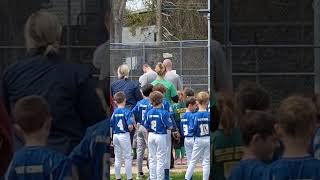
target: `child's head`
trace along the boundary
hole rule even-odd
[[[25,138],[27,138],[31,135],[36,134],[40,132],[42,136],[48,136],[51,125],[51,121],[52,119],[47,102],[42,97],[38,96],[28,96],[18,100],[16,104],[15,105],[13,113],[15,120],[17,124],[22,131],[25,136]]]
[[[272,158],[275,147],[275,133],[274,126],[276,122],[274,117],[268,113],[261,111],[247,111],[240,121],[240,127],[242,135],[243,142],[254,155],[260,160],[271,160]]]
[[[279,126],[277,129],[279,135],[284,137],[297,140],[301,140],[305,139],[306,142],[309,142],[310,137],[314,131],[316,124],[316,109],[312,101],[304,97],[298,96],[291,96],[281,102],[280,106],[277,113]]]
[[[124,92],[120,91],[121,92],[117,92],[114,96],[113,98],[116,105],[119,106],[124,106],[126,103],[126,97]]]
[[[165,86],[164,85],[159,83],[160,84],[156,84],[155,87],[154,85],[152,91],[158,91],[162,93],[163,94],[165,94],[167,90]]]
[[[225,136],[226,135],[230,135],[232,131],[232,130],[235,126],[234,111],[234,104],[232,96],[229,95],[224,93],[218,93],[217,96],[218,105],[221,113],[220,114],[220,123],[224,131]]]
[[[262,87],[255,83],[251,82],[243,82],[239,85],[239,89],[236,95],[236,105],[238,112],[240,116],[244,115],[247,110],[268,111],[270,107],[271,100],[270,99],[269,93]]]
[[[183,93],[184,95],[184,97],[185,99],[192,96],[195,96],[195,93],[193,89],[191,88],[187,88],[189,87],[185,88]]]
[[[179,100],[177,101],[182,102],[183,102],[184,96],[182,91],[177,91],[177,96],[178,94]]]
[[[196,98],[194,97],[188,97],[186,100],[186,106],[189,112],[195,112],[197,108]]]
[[[149,95],[150,101],[153,107],[160,107],[162,105],[163,101],[163,94],[161,92],[157,91],[153,91],[152,93],[151,91],[150,97]]]
[[[149,96],[153,89],[153,85],[151,84],[147,84],[143,86],[142,85],[141,89],[143,96],[148,97],[149,97]]]
[[[209,94],[207,92],[201,91],[203,92],[199,92],[196,97],[197,103],[199,107],[204,108],[206,109],[208,105],[209,101]]]

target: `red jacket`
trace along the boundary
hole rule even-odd
[[[4,175],[8,166],[10,163],[13,152],[13,143],[12,128],[8,114],[4,106],[2,99],[0,101],[0,138],[2,142],[0,145],[0,177]]]

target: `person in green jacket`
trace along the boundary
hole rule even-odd
[[[164,98],[169,101],[171,105],[178,102],[179,98],[177,94],[177,90],[176,89],[172,83],[164,79],[166,73],[166,69],[163,63],[159,62],[156,66],[155,69],[155,71],[157,74],[158,75],[156,80],[154,80],[151,84],[154,86],[158,84],[161,84],[165,86],[167,90],[165,94],[164,93]]]

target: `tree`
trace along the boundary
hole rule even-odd
[[[110,33],[111,36],[110,37],[111,42],[117,43],[121,43],[122,41],[122,37],[123,19],[125,11],[126,5],[127,0],[112,0],[112,19]]]
[[[207,9],[207,0],[143,0],[144,3],[147,10],[147,12],[142,13],[138,14],[127,11],[125,17],[125,23],[127,26],[132,28],[131,32],[133,33],[137,27],[144,27],[152,25],[156,25],[158,34],[157,35],[157,40],[185,40],[196,39],[194,40],[203,39],[207,39],[207,19],[197,12],[198,9]]]
[[[157,0],[156,13],[156,23],[157,33],[157,37],[156,39],[157,43],[161,42],[162,40],[162,33],[163,35],[162,30],[162,0]]]

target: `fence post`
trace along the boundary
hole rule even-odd
[[[211,8],[210,1],[212,0],[208,0],[208,11],[209,9],[207,17],[208,21],[208,39],[207,37],[208,41],[207,54],[207,58],[208,66],[207,64],[208,71],[207,69],[208,75],[208,92],[210,89],[210,66],[211,58],[210,60],[211,56],[210,58],[211,54],[210,56],[211,51],[210,53],[211,45],[211,26],[210,22]]]
[[[315,46],[319,46],[320,44],[320,0],[314,0],[313,4],[314,12],[314,44]],[[314,89],[315,93],[319,93],[320,91],[320,49],[317,47],[315,47],[314,50],[314,70],[315,74],[314,81]]]
[[[183,85],[183,63],[182,52],[183,54],[182,49],[182,42],[181,41],[179,42],[180,46],[180,77]]]
[[[143,42],[143,64],[147,63],[146,62],[146,58],[145,55],[146,57],[145,46],[145,42]],[[149,62],[148,63],[150,66]]]
[[[71,44],[71,0],[67,0],[67,44],[66,42],[67,46],[67,47],[66,51],[67,61],[71,62],[71,46],[70,48]]]

